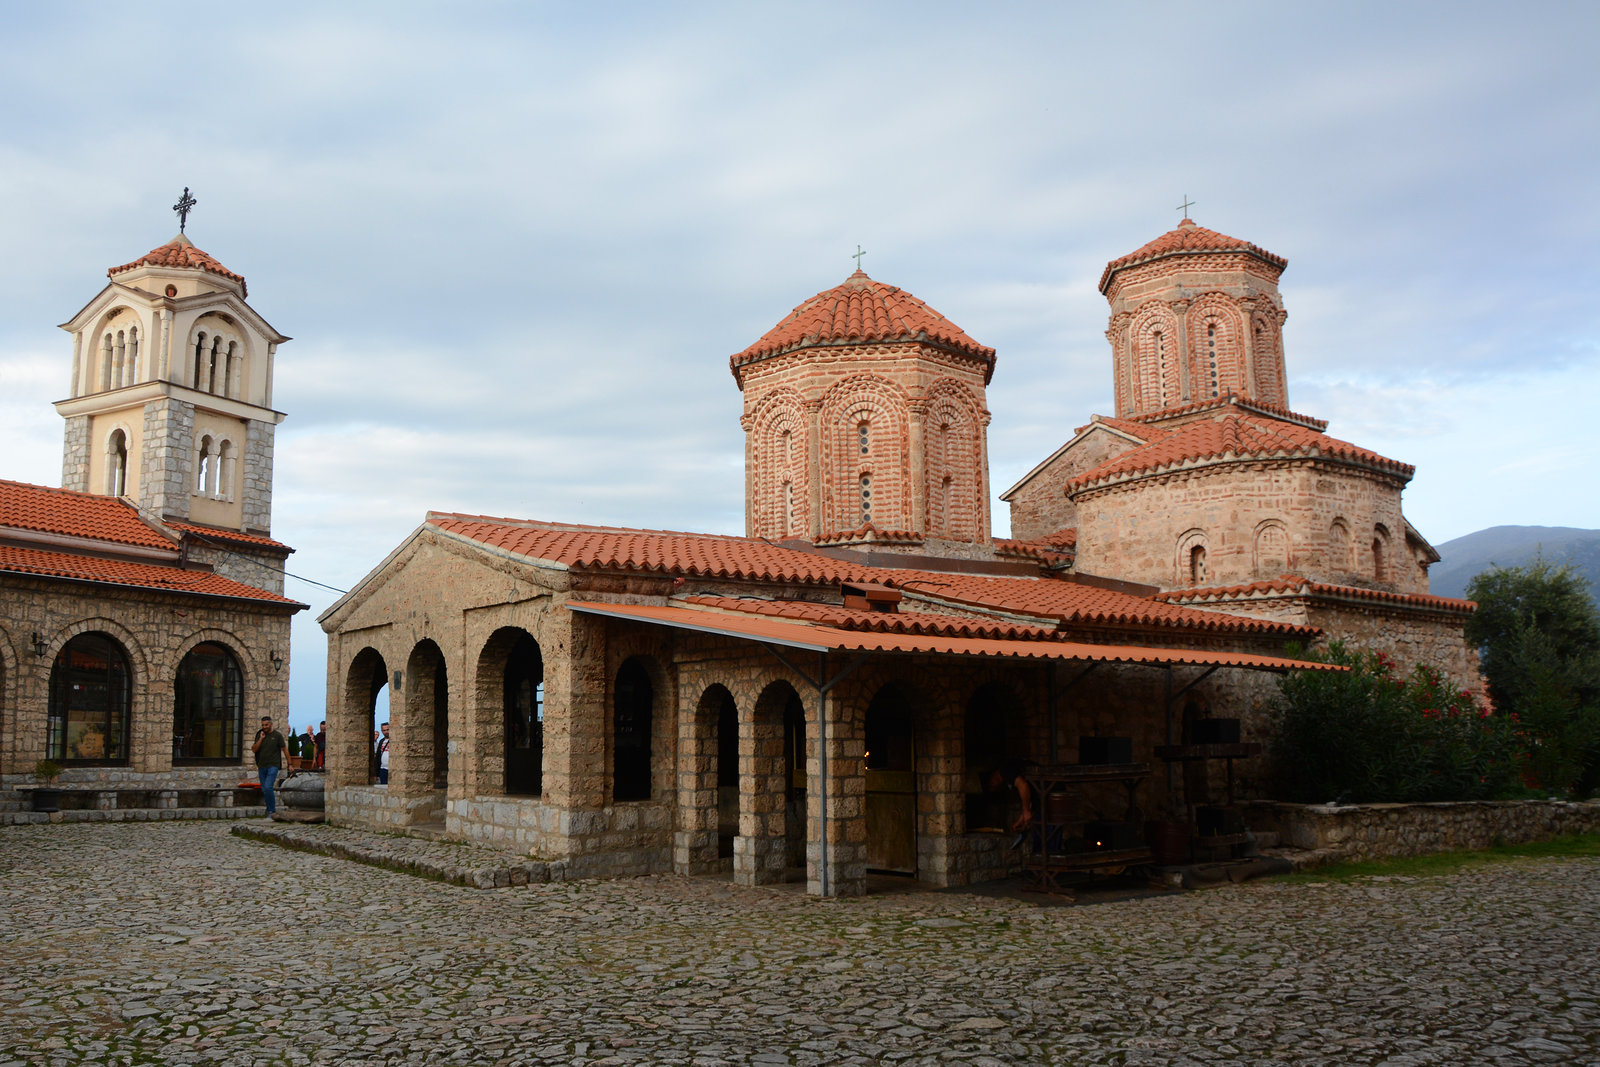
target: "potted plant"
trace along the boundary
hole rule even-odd
[[[60,792],[55,787],[56,780],[62,771],[62,766],[51,759],[46,758],[38,761],[34,769],[34,774],[38,784],[33,792],[33,810],[37,812],[55,812],[59,810]]]

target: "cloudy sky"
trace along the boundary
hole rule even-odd
[[[190,238],[249,280],[252,305],[294,341],[279,350],[275,400],[289,418],[279,429],[273,535],[295,546],[292,573],[347,589],[434,509],[612,524],[742,533],[740,398],[726,362],[803,300],[847,276],[858,243],[871,275],[911,291],[998,352],[989,440],[992,484],[1001,492],[1112,400],[1105,304],[1094,286],[1105,263],[1175,226],[1185,194],[1199,223],[1283,254],[1291,406],[1331,420],[1330,432],[1419,466],[1405,499],[1408,517],[1435,544],[1498,523],[1600,527],[1600,322],[1595,247],[1600,236],[1600,6],[1492,4],[388,4],[152,5],[0,4],[0,477],[59,485],[62,423],[49,404],[66,393],[71,341],[57,328],[101,288],[106,268],[133,259],[177,232],[170,206],[187,184],[198,198]],[[291,721],[321,717],[324,646],[314,618],[336,594],[296,580],[288,591],[315,609],[296,618]]]

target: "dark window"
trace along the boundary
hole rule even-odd
[[[653,689],[648,672],[638,660],[629,659],[618,671],[614,688],[613,729],[613,798],[618,801],[649,799],[652,793],[651,760],[653,721]]]
[[[504,675],[504,701],[506,760],[505,792],[509,795],[538,795],[542,794],[543,704],[544,692],[542,658],[538,647],[531,637],[523,633],[512,648]]]
[[[128,723],[131,700],[131,673],[125,653],[115,641],[100,633],[81,634],[67,643],[56,658],[51,677],[47,749],[51,758],[64,761],[94,763],[124,763],[128,757]]]
[[[215,762],[237,763],[241,760],[243,717],[242,673],[235,658],[224,645],[208,642],[196,646],[180,662],[175,683],[173,757],[174,763]]]

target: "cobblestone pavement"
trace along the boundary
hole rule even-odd
[[[1600,1064],[1600,860],[1512,861],[1437,879],[1371,878],[1344,884],[1254,884],[1086,907],[1052,908],[966,894],[906,892],[838,902],[677,877],[472,890],[239,839],[222,822],[21,826],[0,830],[0,1064],[155,1063],[188,1064],[398,1063],[403,1064],[1015,1064]]]

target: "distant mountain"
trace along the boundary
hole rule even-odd
[[[1438,596],[1463,597],[1470,579],[1491,566],[1519,566],[1540,555],[1553,562],[1571,562],[1579,572],[1589,580],[1591,596],[1600,607],[1600,530],[1559,527],[1523,526],[1496,526],[1469,534],[1437,546],[1442,559],[1429,569],[1430,591]]]

